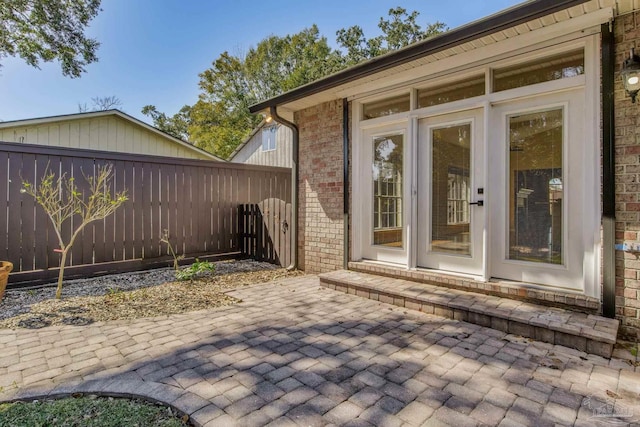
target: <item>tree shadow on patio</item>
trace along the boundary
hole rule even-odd
[[[201,320],[187,315],[172,316],[167,335],[147,341],[141,337],[130,353],[122,340],[122,353],[134,362],[121,367],[104,365],[105,371],[89,370],[83,372],[84,379],[136,379],[167,384],[187,390],[210,402],[243,425],[263,425],[286,416],[297,424],[314,425],[336,424],[379,425],[421,424],[433,416],[448,423],[497,425],[505,416],[526,425],[573,424],[586,397],[592,408],[607,403],[606,389],[589,389],[587,380],[569,380],[580,372],[591,372],[598,359],[583,360],[577,352],[556,353],[553,346],[546,344],[534,345],[529,340],[467,323],[418,314],[366,300],[356,301],[349,295],[314,290],[315,300],[304,291],[281,296],[275,304],[258,297],[247,298],[242,305],[203,313]],[[155,357],[134,357],[134,353],[147,352]],[[160,327],[148,321],[147,329]],[[169,349],[177,341],[182,342],[179,347]],[[160,354],[163,345],[170,347]]]

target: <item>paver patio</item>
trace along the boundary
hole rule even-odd
[[[35,396],[67,395],[73,392],[96,392],[112,395],[139,395],[169,404],[188,414],[196,425],[208,426],[251,425],[351,425],[355,426],[446,425],[554,426],[633,425],[640,422],[640,373],[624,359],[607,359],[559,346],[538,342],[475,325],[415,312],[319,287],[318,277],[309,276],[245,288],[230,293],[244,302],[233,306],[159,318],[97,323],[89,326],[49,327],[37,330],[0,330],[0,400],[25,399]]]

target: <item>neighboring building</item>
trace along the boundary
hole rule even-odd
[[[267,123],[263,120],[253,131],[249,137],[241,144],[236,149],[230,156],[229,161],[236,163],[243,163],[270,166],[285,167],[290,168],[292,163],[292,132],[288,127],[275,123]]]
[[[118,110],[102,111],[0,122],[0,142],[11,142],[97,150],[115,152],[195,159],[224,161],[217,157],[188,143],[163,132],[156,128]]]
[[[640,103],[632,104],[618,73],[631,48],[640,45],[640,6],[632,0],[534,0],[364,63],[252,106],[251,112],[268,112],[272,107],[299,127],[298,236],[298,265],[310,273],[332,271],[359,261],[430,273],[432,283],[441,274],[444,285],[464,286],[504,295],[503,281],[509,281],[509,294],[540,302],[587,308],[620,319],[622,335],[633,338],[640,329],[640,265],[635,254],[614,250],[614,243],[640,247]],[[347,213],[343,212],[345,190],[349,195]]]

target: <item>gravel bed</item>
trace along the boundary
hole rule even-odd
[[[125,292],[159,285],[176,281],[174,268],[164,268],[144,271],[101,276],[92,278],[64,281],[62,296],[63,300],[74,297],[101,296],[118,291]],[[41,288],[28,290],[20,289],[7,289],[4,299],[0,303],[0,320],[6,319],[29,312],[32,305],[54,298],[57,283],[55,282]],[[249,260],[216,261],[216,268],[213,277],[237,273],[276,270],[280,270],[280,267],[268,263]]]

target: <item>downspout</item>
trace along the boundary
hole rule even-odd
[[[291,221],[292,223],[289,228],[291,232],[290,236],[292,248],[291,255],[291,262],[286,270],[294,270],[298,268],[298,244],[297,240],[298,228],[298,186],[299,174],[298,170],[299,152],[299,131],[297,126],[293,123],[279,116],[277,112],[277,107],[271,105],[270,110],[270,116],[277,122],[291,129],[292,131],[292,170],[291,172],[292,186],[291,202],[292,206]]]
[[[349,256],[349,103],[347,98],[343,98],[343,228],[344,232],[343,237],[343,267],[346,271],[348,268]]]
[[[602,249],[603,257],[603,315],[610,318],[614,318],[616,313],[615,300],[615,166],[615,153],[614,149],[615,133],[614,77],[615,73],[615,39],[613,31],[614,21],[601,25],[602,43],[601,53],[602,73],[602,94],[603,112],[602,125],[603,163],[602,178],[603,194],[602,198],[603,208],[602,221],[603,245]]]

